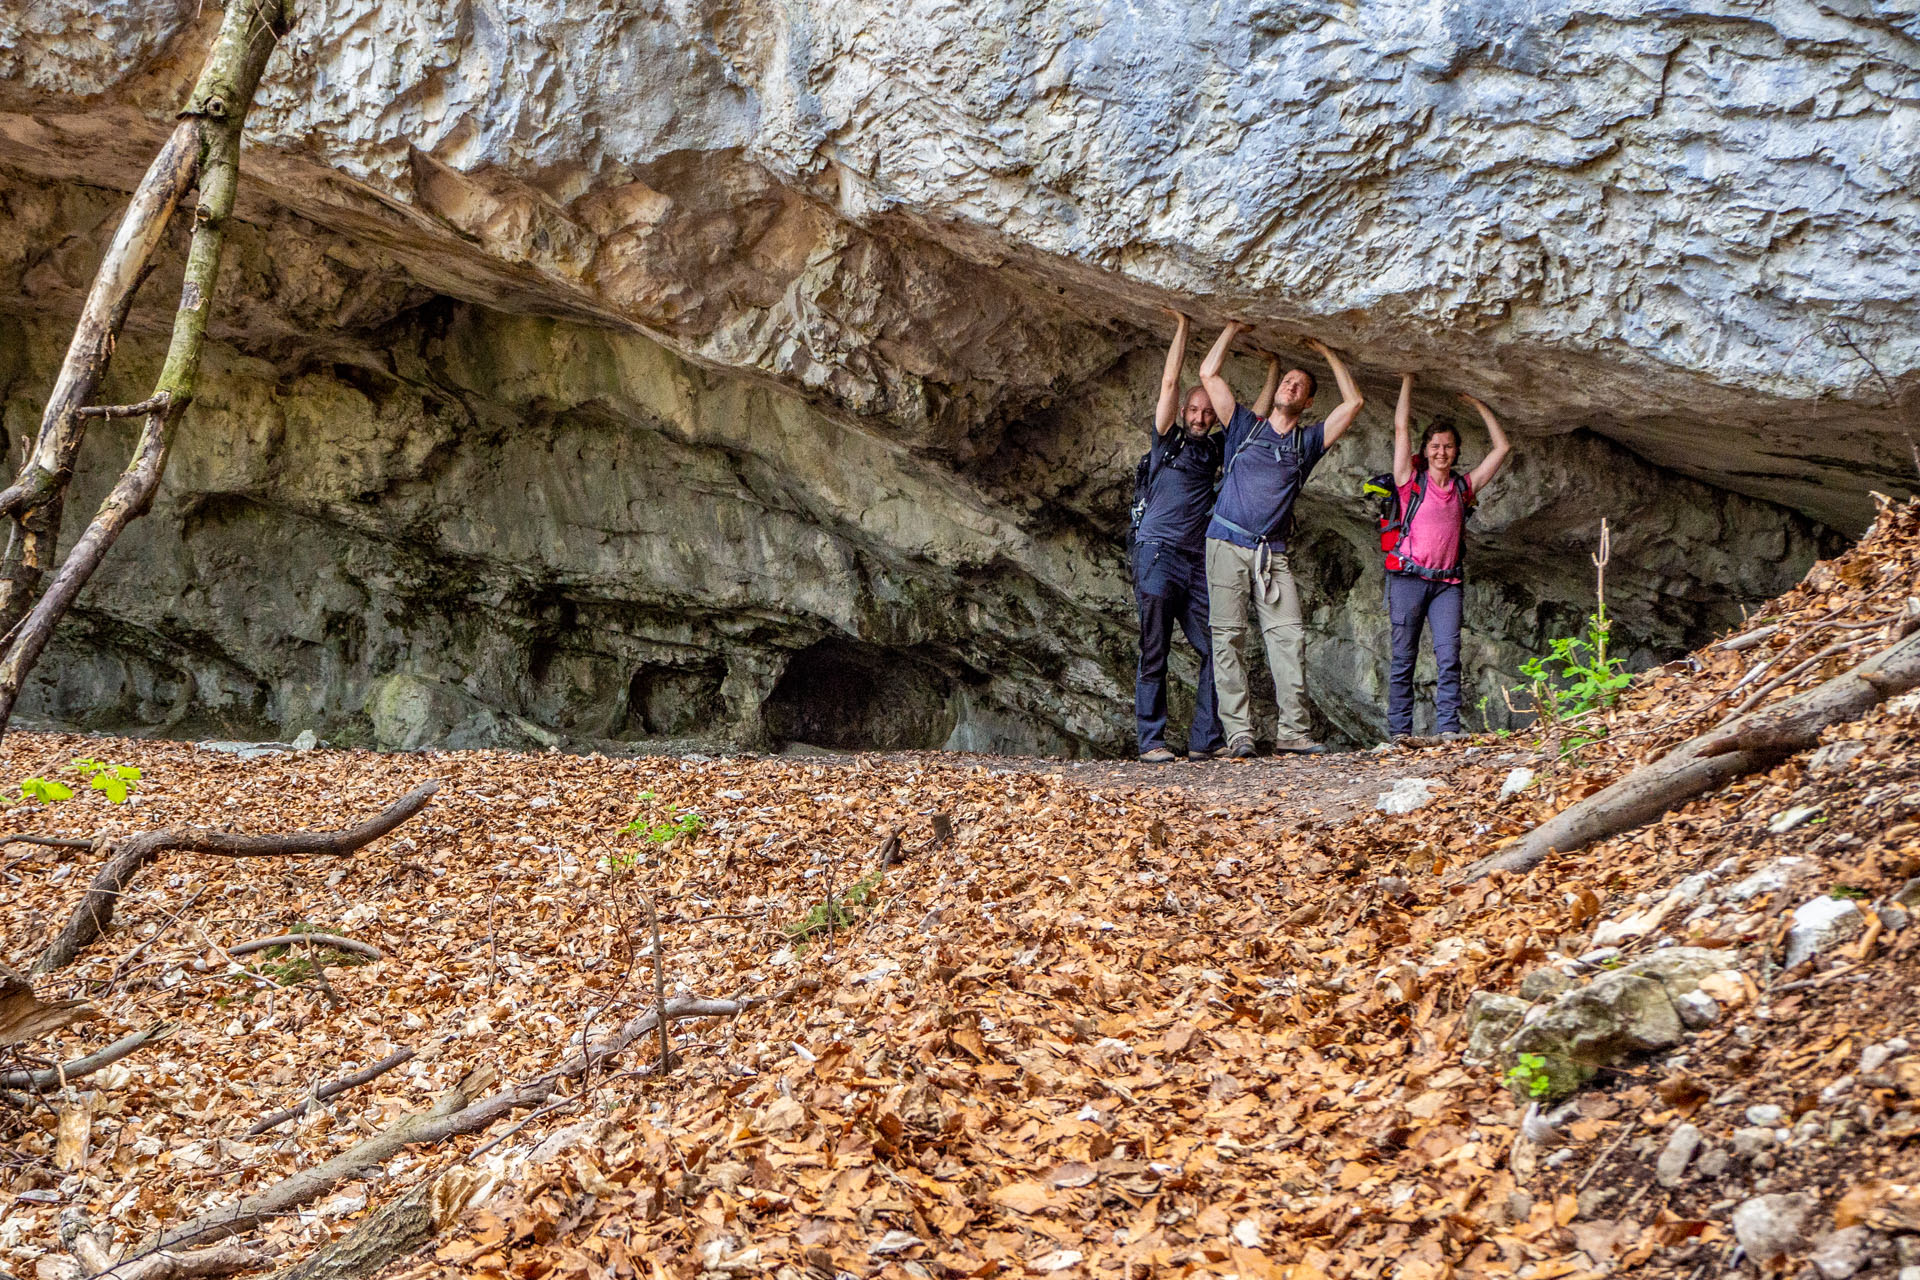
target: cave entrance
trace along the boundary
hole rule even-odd
[[[623,737],[630,739],[693,736],[713,733],[726,723],[725,701],[722,689],[724,670],[718,663],[691,668],[645,665],[636,670],[630,680]]]
[[[795,654],[763,706],[763,721],[770,737],[778,743],[798,742],[845,750],[939,749],[947,741],[955,726],[950,677],[903,654],[860,642],[830,637]]]

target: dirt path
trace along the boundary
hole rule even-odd
[[[1124,795],[1171,791],[1239,817],[1256,817],[1285,829],[1332,826],[1374,810],[1381,795],[1402,779],[1423,778],[1444,783],[1457,771],[1473,766],[1528,763],[1533,753],[1523,749],[1451,743],[1445,746],[1331,753],[1320,756],[1274,756],[1254,760],[1150,765],[1132,761],[1064,761],[1042,758],[934,753],[943,763],[970,762],[995,773],[1049,774],[1092,790]]]

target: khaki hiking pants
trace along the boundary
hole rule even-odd
[[[1282,741],[1309,737],[1303,673],[1304,626],[1298,594],[1287,554],[1269,550],[1262,566],[1258,549],[1244,549],[1224,540],[1209,538],[1206,543],[1206,569],[1218,713],[1227,741],[1252,734],[1245,653],[1250,599],[1257,614],[1278,705],[1277,735]]]

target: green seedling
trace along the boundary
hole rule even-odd
[[[796,942],[804,942],[814,937],[850,927],[874,905],[873,900],[883,881],[883,870],[877,870],[857,881],[842,894],[830,897],[812,907],[799,921],[783,926],[786,936]]]
[[[1524,1092],[1527,1096],[1537,1099],[1546,1097],[1552,1089],[1552,1084],[1544,1056],[1532,1053],[1520,1053],[1515,1063],[1502,1077],[1502,1081],[1517,1092]]]
[[[696,812],[689,810],[673,810],[666,821],[651,821],[645,817],[637,818],[624,829],[627,834],[634,835],[654,844],[663,844],[677,837],[695,834],[705,828],[706,820]]]
[[[18,799],[7,798],[6,803],[11,804],[30,802],[48,804],[72,798],[74,793],[71,788],[62,783],[37,777],[26,778],[20,785]]]
[[[137,789],[143,772],[136,766],[114,764],[108,761],[91,758],[77,758],[71,761],[71,767],[90,779],[91,789],[103,792],[110,803],[118,804],[125,803],[131,793]]]
[[[1552,723],[1612,705],[1634,678],[1623,661],[1607,652],[1611,621],[1602,612],[1589,616],[1586,635],[1550,639],[1548,655],[1531,657],[1520,668],[1528,683],[1514,689],[1530,696],[1542,721]],[[1587,736],[1579,745],[1587,745],[1599,739]]]

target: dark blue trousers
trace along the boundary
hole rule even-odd
[[[1166,675],[1173,628],[1177,622],[1200,659],[1194,719],[1188,741],[1188,751],[1212,751],[1224,745],[1217,709],[1213,677],[1208,595],[1204,558],[1198,553],[1151,541],[1134,545],[1134,581],[1141,628],[1141,649],[1136,681],[1136,715],[1140,753],[1163,747],[1167,720]]]
[[[1408,575],[1387,573],[1387,592],[1392,642],[1392,652],[1389,681],[1388,726],[1390,734],[1411,734],[1413,725],[1414,675],[1423,628],[1430,624],[1438,674],[1436,690],[1436,733],[1461,732],[1461,636],[1464,588],[1460,583],[1439,583]]]

